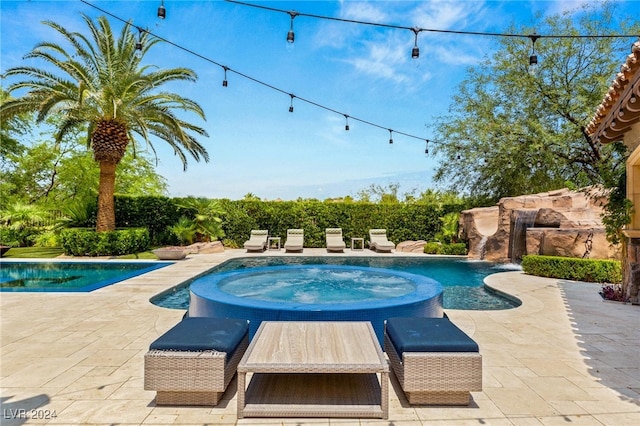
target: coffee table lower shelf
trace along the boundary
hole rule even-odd
[[[387,380],[387,377],[380,377],[374,373],[270,373],[253,373],[246,391],[245,406],[241,408],[241,415],[247,417],[337,417],[360,418],[386,418],[388,414],[383,411],[381,399],[389,397],[382,394],[380,380]]]

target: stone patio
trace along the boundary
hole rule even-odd
[[[520,272],[505,272],[491,276],[487,281],[490,286],[520,298],[523,303],[519,308],[501,311],[471,311],[447,310],[448,317],[478,342],[484,363],[483,391],[474,393],[470,407],[417,407],[408,405],[392,374],[391,380],[389,420],[305,419],[236,419],[236,381],[232,382],[218,407],[155,407],[154,392],[143,391],[143,356],[151,342],[180,320],[184,312],[157,307],[149,303],[149,298],[232,257],[247,256],[244,250],[228,250],[223,253],[193,255],[168,267],[89,293],[0,293],[1,324],[0,393],[2,404],[0,423],[4,425],[39,424],[79,425],[255,425],[274,424],[297,425],[391,425],[396,426],[439,425],[638,425],[640,419],[640,307],[602,301],[598,295],[599,285],[525,276]],[[369,251],[353,252],[346,250],[344,255],[390,256]],[[324,249],[305,249],[304,255],[327,255]],[[47,419],[31,419],[33,414],[44,416],[53,412],[58,417]],[[282,252],[250,254],[250,256],[286,255]],[[398,253],[391,255],[418,256],[423,254]]]

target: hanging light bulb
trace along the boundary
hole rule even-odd
[[[295,95],[291,94],[290,95],[291,99],[291,103],[289,108],[289,112],[292,113],[294,110],[293,104],[293,100],[295,97]]]
[[[135,44],[135,53],[136,57],[140,58],[142,55],[143,44],[142,41],[143,33],[143,29],[138,27],[139,35],[138,39]]]
[[[532,53],[529,58],[529,67],[528,71],[530,75],[535,76],[537,72],[538,62],[537,53],[536,55],[535,48],[535,41],[541,37],[535,33],[535,30],[533,34],[528,36],[531,39],[532,43]]]
[[[393,130],[392,129],[388,129],[390,134],[389,144],[393,144],[392,134]]]
[[[224,79],[222,83],[223,88],[228,86],[227,77],[227,73],[228,67],[224,66],[223,65],[224,75]]]
[[[349,131],[350,129],[348,121],[349,116],[345,114],[344,115],[346,121],[344,122],[346,123],[345,126],[345,131]]]
[[[429,152],[429,147],[428,149],[429,140],[427,139],[426,138],[425,154],[427,154],[428,156]]]
[[[164,5],[164,0],[162,0],[160,5],[157,11],[157,14],[158,18],[163,19],[165,19],[166,15],[166,11]]]
[[[295,17],[299,15],[299,13],[295,11],[288,11],[289,14],[291,18],[290,25],[290,30],[288,31],[286,39],[288,43],[294,43],[295,37],[294,31],[293,28],[293,22]]]
[[[416,27],[415,27],[411,29],[414,33],[415,38],[414,41],[414,48],[413,46],[411,55],[412,59],[418,59],[419,57],[420,51],[418,46],[417,43],[418,34],[421,30],[420,28]]]

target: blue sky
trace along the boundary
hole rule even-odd
[[[300,16],[294,20],[295,44],[287,45],[285,38],[291,22],[288,15],[220,1],[164,0],[167,16],[163,21],[155,16],[161,1],[90,1],[95,5],[157,35],[227,67],[285,91],[281,93],[230,72],[227,87],[222,87],[224,69],[165,43],[157,45],[147,57],[149,62],[163,68],[185,66],[197,71],[198,82],[175,85],[170,88],[198,102],[206,110],[206,123],[190,118],[207,129],[210,136],[201,140],[210,154],[210,163],[190,161],[185,173],[180,162],[162,142],[154,143],[159,159],[158,172],[168,180],[170,195],[237,199],[250,192],[265,199],[324,198],[351,195],[372,184],[400,183],[402,192],[435,188],[431,178],[438,159],[424,154],[425,142],[393,133],[394,145],[390,145],[388,128],[427,139],[433,136],[432,119],[447,112],[451,97],[468,68],[492,53],[498,41],[491,37],[423,33],[419,34],[420,59],[410,59],[415,36],[409,31],[329,21]],[[540,17],[572,10],[590,1],[521,1],[451,1],[261,1],[252,3],[275,8],[349,19],[423,28],[504,33],[511,26],[534,28]],[[96,17],[103,13],[79,1],[0,1],[1,70],[18,65],[35,44],[57,35],[40,21],[51,20],[73,30],[86,30],[80,14]],[[289,112],[291,100],[287,92],[332,109],[383,127],[378,128],[351,119],[345,132],[345,116],[293,99],[294,113]],[[630,16],[640,16],[640,2],[627,0],[624,5]],[[112,26],[120,29],[121,23],[111,18]]]

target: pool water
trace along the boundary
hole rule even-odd
[[[288,265],[315,264],[326,264],[370,267],[391,269],[429,277],[443,285],[443,308],[448,309],[479,310],[494,310],[509,309],[519,306],[520,302],[514,299],[505,297],[486,288],[483,281],[485,277],[491,274],[515,269],[514,265],[508,265],[454,258],[440,258],[432,257],[426,258],[390,257],[257,257],[233,259],[215,267],[208,273],[219,273],[258,267]],[[162,307],[186,310],[189,306],[189,283],[176,287],[152,299],[152,303]]]
[[[171,262],[119,262],[115,261],[103,262],[9,262],[1,261],[0,266],[0,292],[89,292],[118,282],[171,264]]]
[[[223,292],[239,297],[265,301],[307,304],[341,304],[381,300],[402,296],[414,291],[416,287],[412,281],[402,276],[381,273],[375,270],[329,268],[325,265],[311,265],[307,268],[299,269],[278,269],[272,270],[256,269],[261,272],[248,274],[219,281],[218,288]]]

